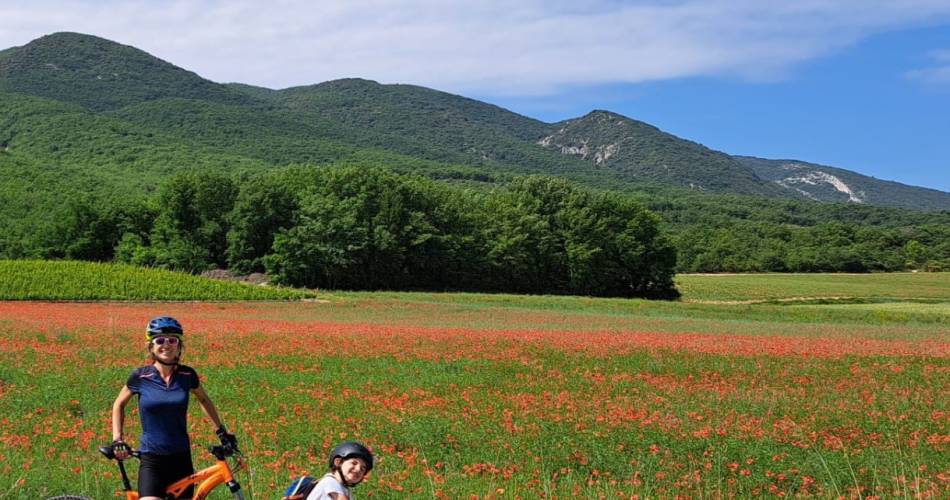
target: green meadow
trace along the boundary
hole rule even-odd
[[[714,274],[699,275],[693,274],[679,275],[675,281],[686,301],[778,301],[782,300],[799,301],[871,301],[876,302],[909,301],[923,302],[936,301],[947,301],[950,293],[950,273],[896,273],[832,274],[826,273],[804,274],[788,274],[765,273],[761,274]]]

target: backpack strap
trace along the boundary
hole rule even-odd
[[[307,496],[311,493],[317,484],[317,480],[315,478],[308,476],[302,476],[295,480],[285,492],[285,493],[281,500],[305,500]]]

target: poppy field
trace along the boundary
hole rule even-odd
[[[564,498],[582,495],[603,498],[743,498],[753,496],[811,498],[947,498],[950,490],[950,311],[946,284],[923,302],[805,305],[676,303],[560,297],[529,297],[452,294],[335,294],[300,302],[0,302],[0,498],[37,498],[66,492],[111,499],[120,485],[117,468],[94,450],[109,441],[110,405],[130,371],[144,362],[144,324],[160,313],[175,316],[186,326],[184,362],[195,368],[229,428],[236,433],[250,465],[238,478],[254,498],[277,498],[294,475],[322,475],[331,446],[344,439],[363,440],[381,459],[357,494],[361,498],[402,498],[412,495],[440,498]],[[215,442],[213,430],[193,404],[190,420],[196,468],[211,464],[203,446]],[[127,419],[127,434],[137,443],[138,420],[134,410]],[[213,498],[229,498],[223,488]]]

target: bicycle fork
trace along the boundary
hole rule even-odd
[[[240,486],[236,480],[233,480],[226,483],[226,484],[236,500],[246,500]]]
[[[118,464],[120,471],[127,500],[137,500],[138,498],[137,490],[133,490],[125,468],[123,461],[119,460]]]

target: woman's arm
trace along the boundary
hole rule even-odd
[[[214,404],[211,400],[204,388],[200,386],[192,390],[192,391],[198,400],[204,413],[212,422],[216,430],[223,426]]]
[[[112,420],[113,450],[117,459],[121,461],[129,457],[131,452],[127,444],[124,443],[123,435],[124,419],[124,411],[127,404],[132,398],[133,394],[127,386],[123,386],[113,405],[112,412]]]
[[[133,394],[127,386],[123,386],[118,395],[112,407],[112,433],[113,441],[123,441],[124,414],[125,407],[132,398]]]
[[[215,432],[224,447],[233,450],[237,450],[237,441],[235,435],[229,433],[222,423],[215,407],[212,401],[203,388],[199,386],[192,391],[198,399],[204,413],[212,422],[215,427]]]

